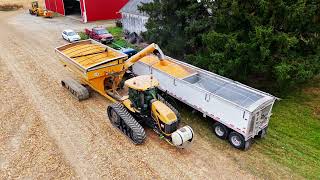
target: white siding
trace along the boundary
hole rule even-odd
[[[123,29],[127,30],[131,33],[134,32],[140,35],[142,31],[143,32],[147,31],[145,25],[147,22],[149,17],[143,16],[122,12],[122,17],[121,21],[123,26]]]

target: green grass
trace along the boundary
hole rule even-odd
[[[273,109],[273,114],[270,121],[267,138],[260,140],[255,140],[255,142],[249,151],[243,152],[234,149],[229,145],[227,141],[220,140],[214,136],[210,127],[212,124],[209,118],[207,121],[198,114],[194,114],[190,113],[191,109],[184,106],[180,109],[183,118],[186,123],[191,125],[198,134],[209,141],[213,148],[217,148],[230,157],[245,170],[249,170],[253,174],[267,179],[282,178],[288,178],[299,179],[302,177],[309,179],[320,179],[320,119],[319,115],[320,109],[320,79],[312,82],[304,88],[291,93],[289,96],[276,103]]]
[[[258,143],[258,146],[261,146],[265,150],[261,152],[278,162],[294,170],[301,175],[307,178],[317,179],[320,178],[320,118],[315,114],[317,110],[313,108],[320,104],[320,91],[319,82],[316,81],[314,85],[318,86],[318,93],[312,93],[305,91],[296,92],[284,99],[275,106],[273,111],[273,115],[270,123],[269,136],[264,142]]]
[[[86,33],[85,35],[85,32],[78,32],[78,33],[81,38],[81,40],[85,40],[90,38],[89,37]]]
[[[106,29],[112,34],[114,38],[114,42],[112,42],[122,47],[127,48],[131,48],[139,50],[140,49],[136,46],[132,44],[131,44],[124,39],[123,29],[119,27],[111,27]],[[110,46],[114,48],[118,47],[116,46],[111,44]]]
[[[119,39],[123,37],[123,32],[122,28],[118,27],[111,27],[106,29],[113,35],[115,39]]]

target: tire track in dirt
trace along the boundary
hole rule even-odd
[[[32,107],[30,103],[26,98],[24,93],[15,80],[10,72],[4,64],[4,59],[0,58],[0,80],[1,84],[0,91],[1,96],[0,103],[1,104],[0,113],[0,179],[13,179],[30,177],[37,178],[45,177],[50,178],[58,178],[69,179],[75,177],[75,174],[64,158],[54,142],[48,136],[46,129]]]

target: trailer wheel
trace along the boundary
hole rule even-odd
[[[218,122],[215,122],[213,126],[213,130],[216,136],[221,139],[226,139],[228,137],[229,133],[229,129],[225,126],[222,124]]]
[[[245,150],[245,148],[249,148],[249,145],[247,144],[248,147],[246,147],[246,142],[243,136],[240,134],[234,131],[232,131],[229,136],[229,141],[232,146],[238,149]]]

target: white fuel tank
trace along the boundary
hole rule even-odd
[[[171,138],[172,138],[172,142],[176,147],[181,148],[185,148],[191,144],[194,138],[194,134],[192,128],[189,126],[185,126],[172,133]]]

